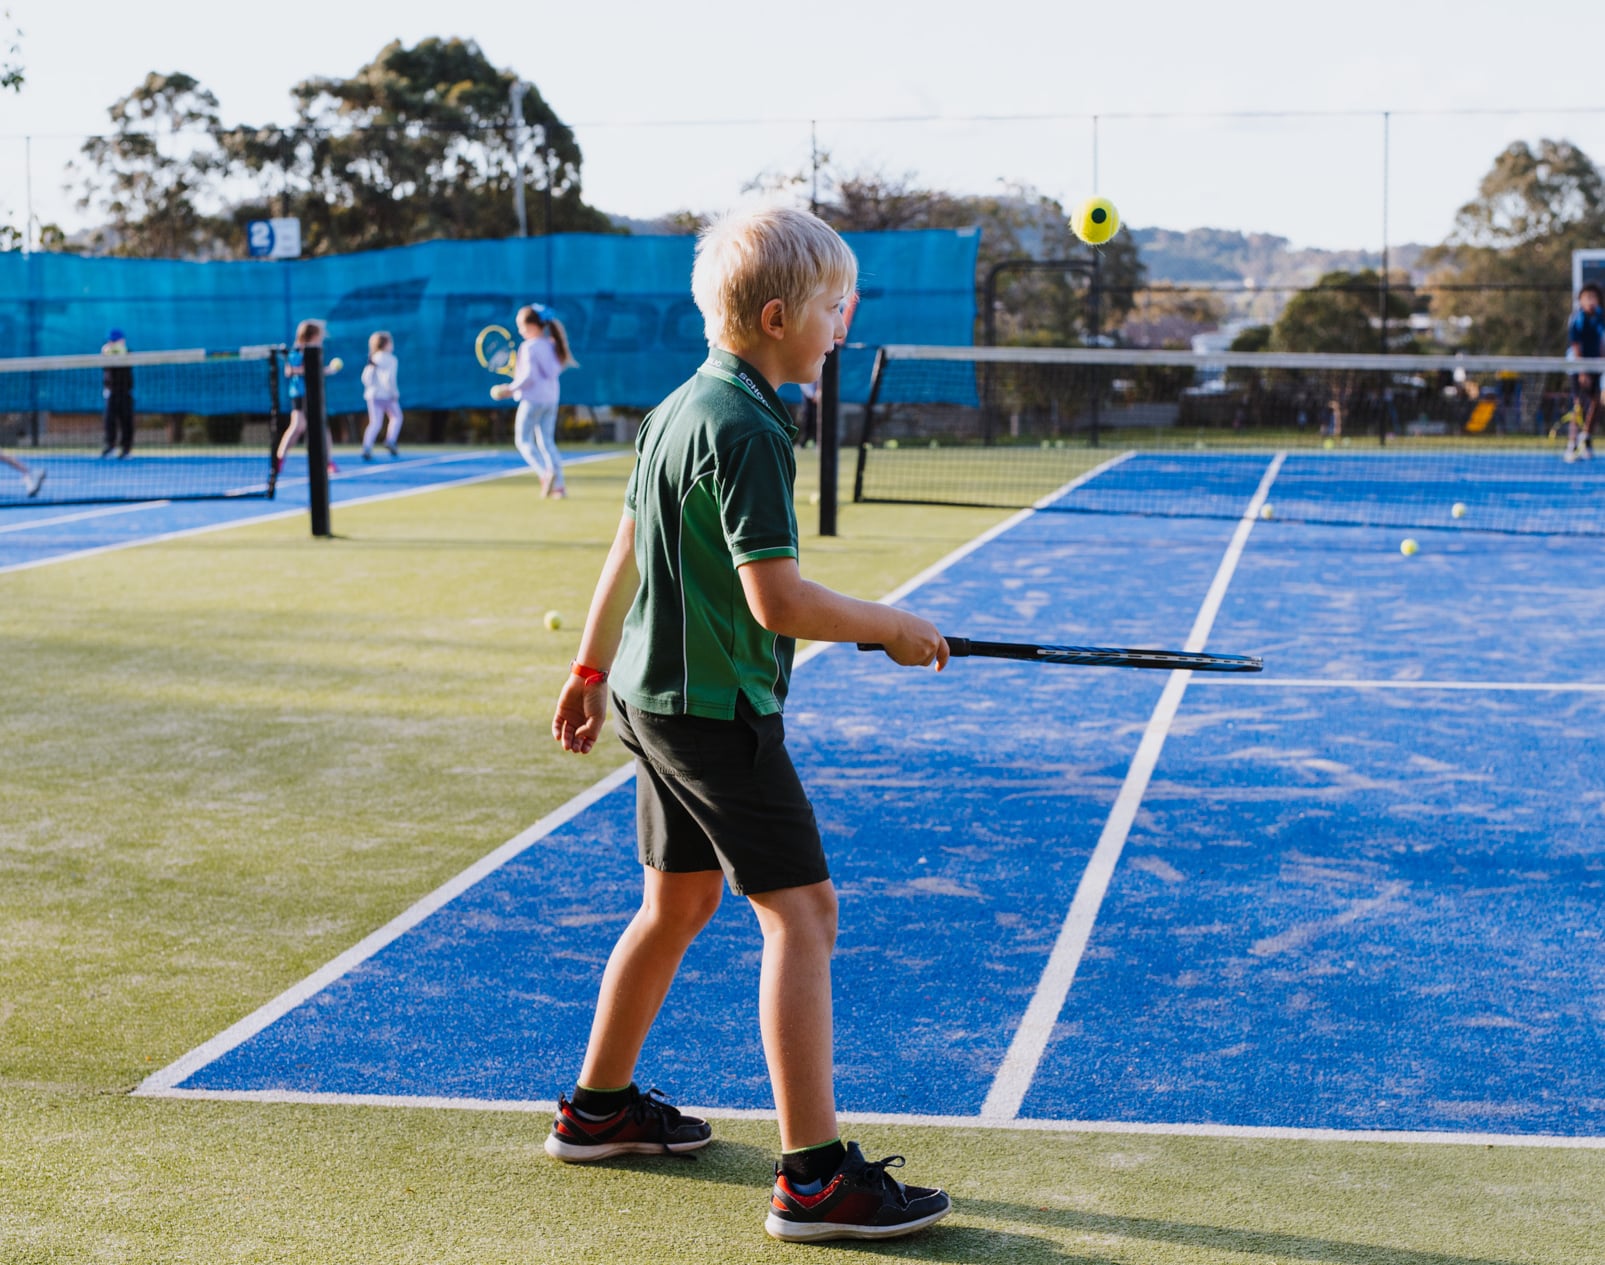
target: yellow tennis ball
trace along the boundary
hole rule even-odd
[[[560,629],[562,625],[562,619],[560,613],[554,610],[548,610],[544,616],[544,622],[546,629],[554,631]]]
[[[1335,447],[1334,439],[1328,438],[1323,441],[1323,449],[1330,450]]]
[[[1098,245],[1109,241],[1120,228],[1120,217],[1115,207],[1109,200],[1099,197],[1091,197],[1082,202],[1070,219],[1069,224],[1076,236],[1090,245]]]
[[[1418,552],[1419,546],[1416,540],[1412,538],[1405,538],[1400,545],[1400,553],[1406,556],[1412,556]]]
[[[808,501],[810,505],[818,505],[821,501],[821,493],[817,491],[809,493]]]
[[[337,356],[327,363],[327,372],[332,374],[340,372],[343,367],[343,360]]]
[[[1451,507],[1451,516],[1457,519],[1463,518],[1468,510],[1465,504],[1457,502]]]
[[[884,442],[884,447],[889,450],[896,450],[899,446],[899,441],[895,438],[889,438]]]
[[[1274,518],[1274,508],[1272,504],[1266,503],[1261,508],[1260,513],[1260,517],[1265,520],[1270,520]]]

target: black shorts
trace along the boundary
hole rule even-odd
[[[617,731],[624,746],[637,757],[638,856],[643,865],[671,874],[722,870],[733,893],[751,895],[823,882],[830,877],[815,816],[785,747],[782,716],[757,716],[743,699],[732,721],[682,715],[662,716],[631,707],[614,695]]]

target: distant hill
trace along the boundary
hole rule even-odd
[[[1269,234],[1247,234],[1232,230],[1201,228],[1181,231],[1159,228],[1129,229],[1139,247],[1149,280],[1179,284],[1246,282],[1260,288],[1279,286],[1307,286],[1329,271],[1359,271],[1381,267],[1380,252],[1311,249],[1294,249],[1286,238]],[[1389,247],[1390,269],[1413,269],[1425,246],[1416,242]]]

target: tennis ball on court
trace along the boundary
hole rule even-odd
[[[1260,517],[1265,520],[1270,520],[1274,518],[1274,505],[1267,503],[1261,507],[1260,513]]]
[[[545,627],[549,630],[557,630],[561,628],[562,624],[562,619],[560,613],[554,610],[548,610],[543,617]]]
[[[1468,510],[1465,504],[1457,502],[1451,507],[1451,516],[1457,519],[1463,518]]]
[[[809,505],[818,505],[821,500],[821,496],[820,492],[816,491],[809,494],[808,501]]]
[[[1405,538],[1400,545],[1400,553],[1406,556],[1412,556],[1418,552],[1419,546],[1416,540],[1412,538]]]
[[[1120,228],[1120,218],[1114,206],[1109,200],[1099,197],[1091,197],[1081,203],[1070,219],[1069,224],[1075,235],[1087,244],[1098,245],[1109,241]]]
[[[343,360],[337,356],[327,363],[327,372],[332,374],[337,373],[343,368]]]
[[[1335,445],[1334,439],[1328,438],[1323,441],[1323,448],[1329,450],[1333,449]]]
[[[896,450],[899,446],[898,439],[890,438],[884,442],[884,447],[889,450]]]

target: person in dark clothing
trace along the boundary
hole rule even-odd
[[[103,366],[104,426],[104,445],[101,456],[106,457],[117,451],[120,458],[128,458],[134,443],[133,369],[127,365]],[[128,350],[123,331],[113,328],[101,350],[103,356],[126,355]]]

